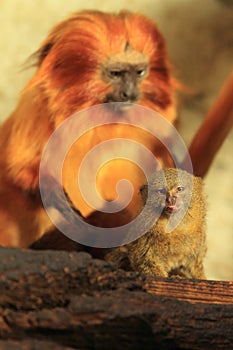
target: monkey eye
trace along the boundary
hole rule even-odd
[[[123,72],[118,70],[113,70],[109,72],[110,77],[113,78],[118,78],[122,76]]]
[[[156,192],[160,194],[166,195],[167,191],[166,188],[159,188],[161,189],[157,189]]]
[[[185,189],[185,187],[183,186],[178,186],[177,188],[177,192],[183,192]]]
[[[138,70],[137,71],[137,76],[140,77],[144,76],[146,72],[145,69],[140,69]]]

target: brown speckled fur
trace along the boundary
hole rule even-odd
[[[203,260],[206,250],[205,217],[206,211],[205,196],[203,192],[203,186],[201,178],[193,176],[184,171],[179,170],[179,182],[178,182],[176,169],[164,169],[156,172],[149,183],[153,191],[153,195],[147,215],[151,215],[162,207],[164,208],[159,218],[147,233],[135,241],[127,245],[114,249],[106,255],[106,259],[121,268],[136,270],[146,275],[166,277],[172,277],[205,279],[205,275],[203,265]],[[172,218],[166,209],[168,205],[165,199],[166,195],[161,195],[158,191],[164,187],[163,174],[165,174],[167,191],[174,194],[178,186],[184,186],[184,190],[180,193],[176,193],[176,201],[181,209],[174,216],[179,215],[187,202],[193,180],[192,194],[188,209],[180,223],[169,233],[167,229],[168,220]],[[143,186],[141,191],[144,203],[147,196],[147,186]]]

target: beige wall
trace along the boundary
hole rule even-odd
[[[151,17],[158,23],[167,40],[170,55],[176,68],[176,75],[194,91],[191,96],[182,97],[181,104],[182,134],[188,143],[217,93],[224,80],[232,69],[233,55],[233,33],[232,29],[233,17],[233,6],[227,6],[222,3],[231,3],[219,0],[127,0],[110,1],[106,0],[88,0],[88,8],[95,8],[105,11],[117,11],[123,8],[142,12]],[[0,68],[0,119],[3,120],[11,111],[16,103],[18,94],[32,74],[32,69],[22,70],[23,65],[28,56],[36,50],[50,28],[56,23],[73,12],[85,8],[86,2],[79,0],[0,0],[0,51],[1,55]],[[232,178],[233,168],[232,156],[233,134],[231,133],[218,155],[206,179],[209,206],[208,225],[208,244],[209,248],[206,263],[206,269],[209,278],[224,279],[233,279],[233,217],[232,213],[233,191],[233,182]]]

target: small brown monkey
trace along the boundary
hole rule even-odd
[[[169,168],[165,168],[155,173],[147,185],[142,186],[140,190],[142,198],[143,205],[145,205],[148,197],[148,207],[146,214],[148,218],[156,214],[158,218],[146,234],[130,244],[114,249],[106,255],[105,259],[122,268],[135,270],[147,275],[166,277],[173,277],[205,279],[205,275],[203,265],[203,260],[206,250],[205,219],[206,211],[205,196],[203,190],[203,184],[201,178],[193,176],[185,171]],[[151,200],[148,196],[148,188],[151,192]]]

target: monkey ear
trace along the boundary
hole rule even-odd
[[[50,52],[61,36],[64,31],[64,28],[66,28],[68,22],[64,21],[55,27],[49,35],[41,45],[38,50],[31,55],[28,59],[27,62],[29,67],[33,67],[34,66],[39,67]]]
[[[148,194],[148,184],[145,184],[141,186],[139,190],[141,195],[143,205],[145,205],[147,200]]]
[[[46,43],[41,47],[33,54],[34,58],[35,61],[36,59],[36,65],[39,66],[40,66],[43,61],[47,56],[51,50],[55,43],[55,40],[54,42],[50,41],[51,42]]]
[[[55,43],[55,41],[50,41],[45,43],[38,49],[38,50],[31,55],[29,57],[26,61],[26,65],[25,63],[26,68],[35,67],[39,67],[47,56],[51,50]]]

